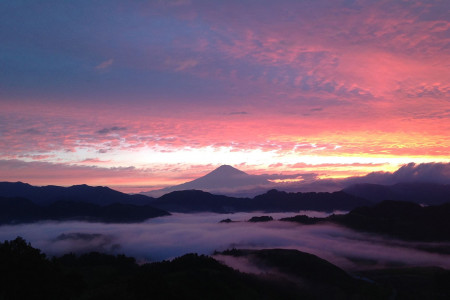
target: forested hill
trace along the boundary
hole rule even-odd
[[[8,224],[29,223],[46,220],[59,221],[77,220],[82,221],[111,223],[110,222],[120,223],[141,222],[147,219],[162,216],[170,215],[168,212],[148,205],[140,206],[129,204],[116,203],[104,206],[100,206],[95,204],[82,202],[60,201],[54,202],[48,205],[39,205],[25,198],[12,198],[0,197],[0,224]]]

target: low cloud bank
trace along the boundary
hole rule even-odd
[[[355,261],[369,261],[375,265],[432,265],[450,268],[450,260],[448,255],[440,255],[417,250],[416,247],[427,244],[406,242],[386,239],[373,235],[358,233],[348,229],[332,225],[319,225],[307,226],[286,222],[277,221],[262,223],[237,222],[224,224],[218,221],[229,217],[234,221],[245,221],[258,214],[253,213],[223,214],[175,214],[171,216],[156,218],[140,224],[109,224],[78,222],[64,222],[60,223],[50,222],[0,227],[0,240],[11,240],[20,235],[34,246],[39,248],[49,255],[59,255],[70,252],[80,253],[90,251],[99,251],[115,254],[123,253],[135,257],[141,262],[156,261],[173,258],[188,253],[211,254],[216,250],[221,251],[232,248],[248,248],[252,249],[273,248],[295,249],[314,254],[344,268],[351,269],[357,267]],[[295,215],[292,213],[270,214],[276,219]]]
[[[366,176],[349,178],[345,180],[346,184],[359,183],[371,183],[388,185],[403,182],[429,182],[443,184],[450,184],[450,163],[425,163],[421,164],[409,163],[401,167],[396,171],[392,173],[388,172],[375,172],[367,174]]]
[[[278,184],[275,188],[282,190],[293,192],[331,192],[341,190],[354,184],[365,183],[388,185],[393,185],[397,183],[412,182],[421,182],[443,184],[450,184],[450,163],[424,163],[420,164],[410,163],[400,167],[399,169],[394,172],[373,172],[363,176],[343,178],[344,179],[315,179],[303,182],[295,183]]]

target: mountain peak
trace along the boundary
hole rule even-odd
[[[222,165],[203,176],[188,182],[174,186],[155,191],[145,192],[142,194],[146,195],[159,196],[173,191],[192,190],[200,190],[213,193],[221,193],[242,189],[247,189],[250,187],[270,185],[270,183],[264,176],[248,174],[229,165]]]
[[[248,175],[248,174],[229,165],[221,165],[221,166],[217,168],[211,172],[204,176],[212,175],[219,176],[225,176],[225,177],[237,175]]]

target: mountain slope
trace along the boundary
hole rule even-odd
[[[227,165],[222,165],[208,174],[196,179],[182,184],[158,190],[140,193],[149,196],[158,197],[167,193],[175,191],[188,190],[200,190],[219,194],[227,191],[239,189],[245,190],[247,188],[253,188],[256,186],[266,186],[272,183],[259,175],[250,175],[231,166]]]
[[[174,212],[182,212],[186,213],[191,212],[209,212],[224,213],[240,211],[247,211],[250,209],[249,204],[250,199],[229,197],[221,195],[216,195],[198,190],[185,190],[183,191],[176,191],[163,195],[152,203],[153,206],[166,210]]]
[[[162,216],[169,215],[168,212],[149,206],[139,206],[128,204],[117,203],[104,206],[83,202],[59,201],[54,202],[48,205],[39,205],[25,198],[12,198],[0,197],[0,224],[7,224],[30,223],[39,221],[50,220],[56,221],[77,220],[96,222],[108,222],[122,223],[141,222],[147,219]]]
[[[58,201],[86,202],[98,205],[107,205],[117,203],[140,205],[149,205],[154,199],[150,197],[142,195],[131,195],[119,192],[106,187],[94,187],[86,185],[77,185],[69,187],[51,186],[47,186],[39,187],[20,182],[0,182],[0,196],[7,197],[21,197],[29,199],[40,205],[46,205]]]
[[[362,198],[351,195],[342,191],[330,193],[326,192],[314,193],[316,192],[303,193],[299,192],[295,193],[291,193],[280,191],[274,189],[257,196],[252,199],[255,206],[259,207],[259,209],[269,211],[287,211],[310,210],[324,211],[331,212],[337,210],[349,210],[360,206],[371,205],[372,202]]]
[[[327,193],[288,193],[275,190],[271,190],[264,194],[251,198],[239,198],[217,195],[197,190],[187,190],[183,191],[177,191],[166,194],[154,201],[151,205],[172,212],[216,212],[220,213],[239,212],[257,211],[274,212],[296,212],[300,210],[314,210],[331,212],[337,210],[349,210],[359,206],[370,205],[370,201],[341,192]]]
[[[237,271],[212,257],[195,254],[186,254],[172,260],[143,264],[137,264],[134,258],[123,255],[115,256],[97,252],[93,252],[77,255],[72,253],[50,259],[38,249],[34,248],[19,236],[15,240],[0,242],[0,263],[3,272],[0,273],[0,295],[2,299],[166,299],[258,299],[385,299],[391,294],[391,290],[373,283],[354,278],[338,267],[314,255],[294,250],[232,250],[224,253],[221,257],[230,259],[251,260],[252,265],[267,265],[272,273],[248,274]],[[434,289],[435,295],[443,292],[439,289]]]

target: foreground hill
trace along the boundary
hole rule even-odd
[[[257,251],[235,250],[223,253],[223,255],[232,255],[252,260],[256,264],[269,266],[275,272],[270,271],[260,274],[250,274],[242,273],[223,264],[211,257],[188,254],[170,261],[139,265],[130,257],[91,253],[78,256],[71,254],[49,260],[39,250],[32,247],[20,238],[0,244],[0,299],[259,299],[361,299],[386,299],[394,292],[389,288],[382,287],[377,284],[355,279],[342,270],[326,261],[312,255],[294,250],[267,250]]]
[[[328,193],[288,193],[275,190],[271,190],[264,194],[251,198],[239,198],[217,195],[197,190],[188,190],[184,191],[178,191],[166,194],[151,203],[151,205],[165,210],[176,212],[203,212],[207,211],[211,212],[224,213],[246,211],[284,212],[304,210],[332,211],[339,210],[349,210],[355,207],[372,204],[368,201],[342,192]]]
[[[429,205],[437,205],[450,201],[450,185],[431,183],[415,182],[417,183],[398,183],[393,185],[363,184],[357,184],[347,187],[343,191],[349,194],[375,202],[380,202],[386,200],[390,200],[405,201]]]
[[[94,187],[86,185],[77,185],[69,187],[51,186],[47,186],[39,187],[20,182],[0,182],[0,196],[7,197],[19,197],[26,198],[40,205],[47,205],[57,201],[85,202],[103,206],[118,203],[138,205],[149,205],[154,199],[150,197],[142,195],[131,195],[116,191],[107,187]]]
[[[0,224],[8,224],[29,223],[47,220],[60,221],[75,220],[95,222],[113,222],[120,223],[141,222],[147,219],[162,216],[169,215],[168,212],[149,206],[139,206],[128,204],[115,203],[104,206],[100,206],[95,204],[82,202],[60,201],[54,202],[48,205],[39,205],[25,198],[12,198],[0,197]]]

